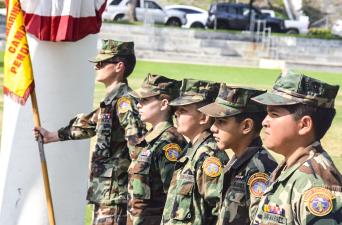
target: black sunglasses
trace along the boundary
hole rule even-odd
[[[96,63],[96,67],[98,68],[102,68],[107,65],[110,64],[116,64],[120,62],[121,61],[107,60],[102,60],[104,61],[100,61]]]

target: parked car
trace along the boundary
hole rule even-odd
[[[154,0],[138,0],[136,8],[136,16],[138,21],[145,21],[146,18],[151,19],[155,23],[176,26],[180,26],[186,24],[186,17],[185,13],[175,10],[166,10],[162,7]],[[103,20],[115,21],[119,21],[123,19],[127,16],[128,12],[128,4],[130,0],[112,0],[107,2],[107,6],[102,16]]]
[[[265,15],[269,16],[270,17],[276,17],[276,14],[274,10],[268,9],[261,9],[260,11]]]
[[[208,17],[208,12],[200,8],[192,6],[182,5],[168,5],[170,6],[165,6],[166,11],[171,10],[175,10],[180,11],[186,14],[187,23],[181,27],[188,28],[205,28]]]
[[[342,20],[340,19],[338,20],[337,20],[334,22],[331,30],[332,34],[342,37]]]
[[[0,41],[4,41],[6,38],[6,8],[0,8]],[[0,43],[0,50],[2,45],[3,47],[3,43]]]
[[[300,16],[298,20],[293,20],[287,19],[289,20],[284,20],[285,30],[286,28],[286,33],[291,34],[307,34],[309,31],[309,17],[307,16]],[[276,17],[274,10],[266,9],[261,9],[260,11],[265,15],[267,15],[271,17]]]
[[[238,3],[239,4],[233,3],[212,3],[209,10],[209,15],[207,25],[210,28],[214,28],[216,25],[216,28],[221,29],[248,30],[249,30],[250,26],[250,8],[248,4]],[[284,24],[284,20],[277,18],[270,17],[262,13],[258,8],[252,7],[252,12],[256,19],[261,20],[266,20],[266,27],[270,27],[272,32],[285,32],[286,30]]]

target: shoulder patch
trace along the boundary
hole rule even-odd
[[[256,172],[258,173],[255,173],[251,176],[250,176],[248,180],[249,190],[252,195],[256,197],[261,197],[264,193],[266,191],[267,183],[269,177],[266,173],[260,172]]]
[[[209,157],[204,160],[202,168],[203,168],[205,174],[210,177],[217,177],[221,174],[222,170],[222,165],[220,160],[219,159],[219,158],[211,156],[212,157]]]
[[[124,113],[131,109],[132,109],[131,100],[130,98],[126,97],[122,97],[118,99],[117,104],[117,112],[120,113]]]
[[[182,150],[180,146],[178,144],[174,143],[170,143],[166,145],[163,148],[165,155],[166,158],[170,161],[176,162],[180,155]]]
[[[321,187],[315,187],[308,190],[304,193],[304,198],[303,198],[307,208],[313,215],[320,216],[318,217],[327,215],[331,212],[333,208],[333,204],[332,200],[335,198],[331,191],[325,188]]]

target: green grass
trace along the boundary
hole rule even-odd
[[[90,225],[92,221],[92,212],[93,208],[92,205],[87,205],[85,209],[85,225]]]
[[[138,88],[146,75],[150,73],[165,75],[175,79],[190,78],[202,79],[223,82],[230,84],[237,85],[251,86],[256,88],[269,89],[272,87],[273,83],[280,72],[280,70],[261,69],[253,68],[242,68],[222,66],[192,65],[188,64],[166,63],[139,61],[134,72],[129,79],[129,82],[132,88]],[[335,102],[337,113],[332,126],[328,132],[322,140],[323,145],[333,158],[340,171],[342,170],[342,154],[340,151],[340,147],[342,144],[342,92],[340,91]],[[301,71],[303,73],[325,81],[332,84],[338,84],[342,87],[342,73],[314,72],[316,71]],[[103,86],[100,84],[96,84],[95,92],[94,107],[96,107],[105,94]]]

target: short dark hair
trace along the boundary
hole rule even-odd
[[[164,94],[158,94],[160,95],[156,96],[157,99],[161,101],[164,99],[168,100],[169,103],[173,98],[172,97],[172,96],[162,93]],[[169,115],[172,116],[175,112],[176,107],[170,106],[169,104]]]
[[[123,62],[125,66],[124,77],[125,78],[127,78],[133,71],[135,67],[136,63],[136,59],[135,55],[128,55],[126,56],[114,56],[113,59],[115,61],[119,61]]]
[[[262,111],[260,112],[243,112],[234,116],[235,120],[239,123],[240,123],[244,120],[248,118],[252,119],[254,124],[253,125],[253,132],[259,134],[261,130],[263,126],[262,127],[262,122],[266,116],[266,111]]]
[[[315,139],[319,140],[323,137],[330,127],[332,123],[334,116],[335,118],[336,110],[333,108],[325,108],[319,107],[303,104],[294,104],[296,105],[282,106],[283,107],[290,112],[295,120],[298,120],[307,115],[311,117],[313,122],[314,131]]]

